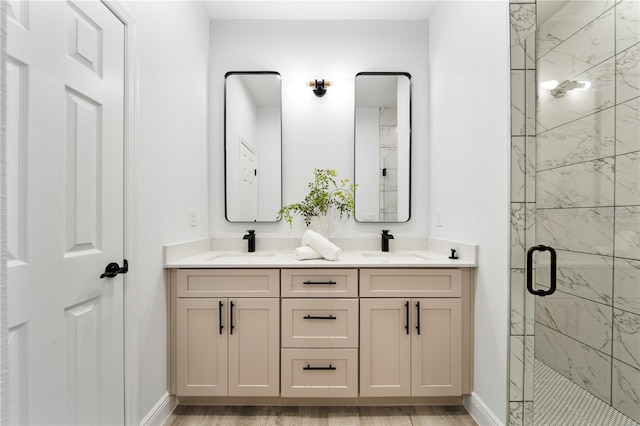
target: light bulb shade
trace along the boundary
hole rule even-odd
[[[559,84],[557,80],[547,80],[549,81],[544,81],[540,83],[540,87],[543,89],[547,90],[551,90],[555,89],[558,85]]]

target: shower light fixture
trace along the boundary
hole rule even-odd
[[[323,97],[326,93],[326,87],[330,87],[331,83],[330,81],[320,80],[314,80],[316,81],[311,81],[309,82],[309,86],[314,88],[313,90],[314,94],[318,97]]]
[[[551,95],[556,98],[564,96],[568,91],[575,90],[586,90],[591,87],[591,82],[587,81],[566,80],[562,83],[558,85],[551,90]],[[545,83],[552,83],[550,82],[542,82]]]
[[[549,81],[544,81],[540,83],[540,87],[543,89],[547,90],[551,90],[555,89],[558,85],[559,84],[557,80],[547,80]]]
[[[576,87],[576,90],[586,90],[590,88],[591,86],[591,82],[589,81],[579,81],[578,83],[582,84],[582,87]]]

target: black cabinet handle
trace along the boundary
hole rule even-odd
[[[332,315],[326,316],[316,316],[306,315],[308,316],[304,316],[303,319],[315,319],[330,320],[334,320],[338,319],[336,317]]]
[[[233,310],[234,304],[231,300],[230,305],[230,333],[232,336],[233,332],[234,327],[235,329],[233,318]]]
[[[311,367],[309,364],[305,367],[303,367],[303,370],[336,370],[336,367],[331,365],[330,363],[328,367]]]
[[[222,335],[224,326],[223,325],[223,314],[222,310],[223,306],[223,302],[221,301],[219,301],[219,334]]]
[[[533,246],[528,249],[527,256],[527,270],[526,281],[527,289],[531,294],[539,296],[547,296],[553,294],[556,290],[556,251],[550,247],[542,245]],[[550,290],[533,290],[533,254],[537,251],[550,251]]]
[[[406,301],[405,303],[406,315],[406,326],[405,324],[406,334],[408,335],[410,334],[409,325],[409,305],[410,305],[409,301]]]
[[[335,285],[338,284],[334,281],[323,281],[325,282],[319,281],[304,281],[303,284],[308,285]]]
[[[419,336],[421,331],[420,327],[421,325],[420,316],[420,302],[418,301],[416,302],[417,314],[417,323],[416,327],[417,331],[417,333]]]

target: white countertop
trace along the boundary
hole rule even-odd
[[[440,267],[450,268],[477,267],[475,260],[458,259],[452,260],[442,253],[426,250],[391,251],[390,252],[374,251],[346,250],[341,253],[338,260],[332,261],[323,259],[301,260],[296,260],[294,250],[280,250],[276,251],[258,251],[251,253],[236,251],[207,251],[191,256],[166,262],[165,268],[350,268],[373,267]]]

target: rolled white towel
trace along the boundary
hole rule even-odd
[[[330,241],[321,235],[311,230],[306,230],[302,237],[302,244],[309,246],[313,248],[326,259],[332,261],[337,260],[342,250]]]
[[[295,260],[323,259],[323,256],[310,246],[303,246],[295,249]]]

